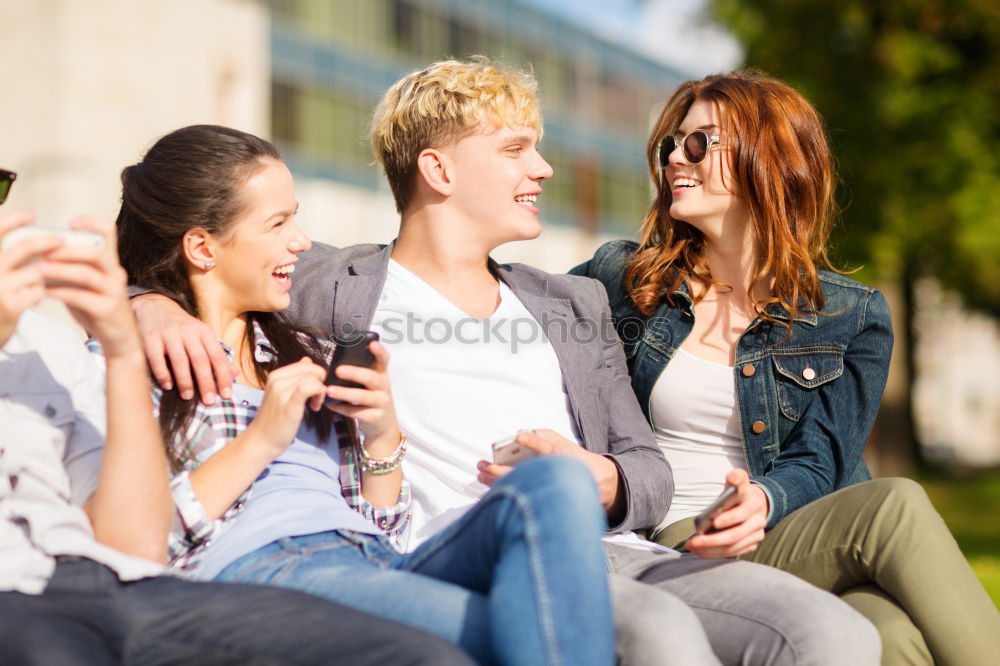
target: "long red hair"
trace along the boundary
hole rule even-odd
[[[625,278],[631,300],[647,317],[655,311],[663,295],[672,293],[687,279],[708,286],[720,283],[714,279],[704,257],[704,235],[693,226],[670,217],[671,194],[658,163],[658,146],[664,137],[676,131],[696,99],[716,104],[723,119],[724,144],[731,152],[732,192],[746,203],[760,251],[754,260],[753,276],[748,295],[760,317],[773,320],[764,309],[771,303],[780,303],[794,318],[823,308],[824,300],[817,273],[818,267],[830,267],[826,245],[835,214],[833,164],[822,120],[808,101],[788,85],[759,73],[743,71],[683,83],[669,100],[652,128],[647,147],[647,161],[657,194],[642,222],[640,247],[627,268]],[[754,298],[754,286],[773,277],[772,295],[766,299]]]

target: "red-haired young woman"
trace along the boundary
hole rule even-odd
[[[610,242],[572,272],[595,277],[604,283],[629,363],[633,387],[673,471],[676,487],[671,508],[651,533],[654,540],[708,557],[735,557],[776,566],[840,595],[877,624],[883,639],[883,663],[987,664],[1000,655],[1000,617],[920,486],[906,479],[872,480],[861,457],[885,386],[892,346],[889,308],[880,292],[828,269],[826,240],[835,212],[835,175],[822,121],[810,103],[786,84],[760,74],[741,72],[684,83],[665,106],[651,132],[646,153],[656,194],[641,227],[641,242]],[[714,517],[710,533],[695,534],[694,519],[727,485],[737,488],[738,504]]]

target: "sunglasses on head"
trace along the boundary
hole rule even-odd
[[[0,204],[4,203],[8,195],[13,183],[16,178],[16,173],[11,171],[0,169]]]
[[[660,168],[666,167],[669,163],[669,157],[680,145],[683,149],[683,153],[688,162],[694,164],[702,162],[706,157],[711,146],[720,143],[720,136],[716,134],[710,134],[704,130],[694,130],[681,139],[672,134],[665,136],[659,145],[658,155]]]

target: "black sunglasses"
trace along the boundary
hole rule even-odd
[[[4,203],[8,195],[13,183],[16,178],[16,173],[11,171],[0,169],[0,204]]]
[[[665,136],[659,145],[658,153],[659,165],[662,169],[669,164],[669,157],[679,146],[683,146],[683,154],[690,163],[695,164],[702,162],[706,157],[711,146],[720,143],[720,136],[716,134],[710,134],[704,130],[694,130],[681,139],[672,134]]]

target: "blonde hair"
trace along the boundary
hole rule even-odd
[[[418,156],[424,149],[445,146],[470,133],[484,121],[496,127],[511,126],[531,127],[542,135],[541,113],[536,95],[537,83],[530,71],[520,71],[493,64],[486,57],[476,56],[469,63],[452,60],[436,62],[424,69],[406,75],[388,90],[376,108],[373,116],[370,137],[375,156],[384,169],[395,199],[397,209],[401,214],[410,203],[414,193]]]

